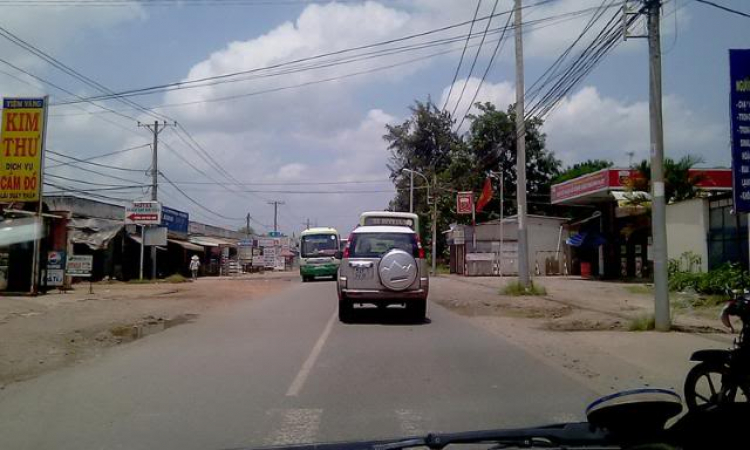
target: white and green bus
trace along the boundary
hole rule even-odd
[[[307,229],[300,234],[300,272],[303,282],[309,281],[317,277],[331,277],[335,280],[340,261],[337,257],[340,250],[340,236],[336,229],[328,227],[321,227]]]
[[[403,226],[408,227],[419,233],[419,219],[417,215],[418,214],[403,212],[377,211],[361,212],[359,225],[364,226]]]

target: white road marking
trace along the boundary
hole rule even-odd
[[[416,411],[408,409],[399,409],[395,411],[398,418],[403,437],[404,436],[412,436],[419,435],[425,432],[423,428],[423,417]]]
[[[325,328],[315,344],[308,357],[300,369],[287,391],[285,396],[297,396],[301,390],[310,372],[321,352],[330,333],[337,316],[336,310],[329,320]]]
[[[316,440],[321,421],[322,409],[288,409],[280,411],[281,417],[281,422],[279,426],[266,440],[266,445],[284,445],[310,443]]]

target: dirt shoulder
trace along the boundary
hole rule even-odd
[[[500,335],[533,354],[546,363],[563,371],[603,394],[622,389],[649,386],[673,388],[680,391],[686,373],[692,365],[688,358],[693,351],[703,348],[727,348],[733,337],[720,330],[715,315],[679,310],[675,321],[683,332],[660,333],[627,331],[633,320],[653,312],[653,300],[644,288],[641,293],[633,293],[631,284],[548,277],[536,281],[547,289],[548,294],[540,297],[512,297],[498,294],[502,284],[512,280],[486,277],[470,278],[454,276],[442,276],[431,279],[431,300],[461,315],[490,332]]]
[[[9,383],[32,378],[46,372],[97,356],[110,347],[123,344],[143,336],[196,320],[211,309],[253,300],[280,290],[290,285],[296,274],[281,273],[247,275],[235,278],[201,278],[197,282],[141,284],[113,283],[94,283],[93,294],[88,294],[89,284],[78,284],[75,290],[65,293],[52,293],[36,297],[0,297],[0,388]]]

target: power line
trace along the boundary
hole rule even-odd
[[[68,177],[52,174],[45,174],[45,177],[49,177],[78,183],[83,184],[95,186],[112,187],[128,187],[126,188],[134,187],[148,188],[151,185],[145,184],[127,185],[90,182]]]
[[[135,184],[140,182],[138,181],[104,173],[86,168],[78,166],[69,166],[72,168],[83,171],[89,173],[95,174],[105,178],[109,178],[121,181],[129,182]],[[55,162],[61,163],[66,162],[56,158],[47,154],[45,158]]]
[[[327,4],[332,0],[0,0],[0,6],[18,6],[41,7],[67,6],[84,7],[123,7],[132,6],[159,7],[208,6],[212,7],[261,6],[294,6],[312,4]],[[364,3],[364,0],[336,0],[337,3]]]
[[[105,86],[90,78],[84,75],[35,46],[24,40],[0,25],[0,35],[12,43],[29,52],[66,74],[91,87],[100,92],[112,95],[119,101],[125,104],[135,107],[150,116],[160,120],[166,118],[157,113],[153,113],[134,102],[128,99],[118,98],[114,92]]]
[[[479,44],[476,51],[467,76],[464,81],[461,91],[452,111],[450,116],[455,116],[456,112],[465,92],[468,82],[471,77],[486,37],[492,19],[489,19],[485,28],[484,33]],[[498,0],[495,0],[490,16],[494,15],[496,8],[498,4]],[[510,18],[512,15],[512,11],[507,14]]]
[[[137,169],[125,168],[104,164],[92,162],[91,161],[70,156],[48,149],[46,149],[46,152],[54,155],[70,159],[78,163],[86,164],[90,165],[104,168],[112,170],[117,170],[131,172],[137,172],[142,173],[146,171],[146,169]]]
[[[145,144],[120,150],[107,153],[86,158],[80,162],[88,162],[94,159],[99,159],[118,154],[122,154],[128,152],[139,149],[149,147],[152,145],[148,143]],[[57,164],[46,167],[46,169],[50,169],[80,163],[75,161],[70,162]]]
[[[468,34],[467,34],[463,49],[453,77],[453,79],[450,85],[449,90],[444,103],[441,109],[444,111],[446,108],[452,93],[455,82],[456,83],[463,61],[472,33],[482,1],[483,0],[478,0],[477,4],[472,20]]]
[[[506,31],[509,27],[512,14],[509,14],[502,34],[498,40],[491,57],[487,65],[480,81],[478,84],[474,94],[456,130],[457,133],[464,122],[477,98],[483,84],[494,63],[495,59],[500,52],[501,47],[505,40],[504,40]]]
[[[219,217],[227,220],[238,221],[244,221],[246,217],[237,218],[225,216],[204,206],[203,204],[197,201],[191,197],[175,184],[167,177],[160,170],[159,174],[168,183],[183,196],[187,199],[192,203],[204,210]]]
[[[230,78],[283,67],[324,58],[388,45],[434,34],[468,25],[474,22],[489,21],[494,17],[498,17],[512,12],[512,10],[505,11],[495,14],[493,8],[493,14],[474,20],[461,22],[429,30],[400,37],[377,42],[338,50],[261,67],[219,75],[157,85],[149,87],[127,90],[107,95],[92,97],[92,99],[102,99],[115,96],[124,97],[146,91],[161,91],[168,88],[184,88],[192,84]],[[538,7],[558,0],[542,0],[536,3],[525,6],[524,9]],[[67,101],[59,104],[67,104]]]
[[[183,185],[214,185],[218,184],[222,185],[261,186],[267,186],[308,185],[337,185],[360,184],[389,184],[393,181],[389,179],[383,179],[381,180],[368,180],[346,181],[316,182],[242,182],[238,183],[230,182],[231,183],[215,182],[187,181],[175,181],[176,184]]]
[[[727,7],[711,1],[705,0],[695,0],[696,2],[705,4],[733,14],[735,14],[743,17],[750,18],[750,14],[734,9]]]

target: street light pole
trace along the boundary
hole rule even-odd
[[[409,213],[413,213],[414,192],[414,172],[410,170],[410,192],[409,209]]]

